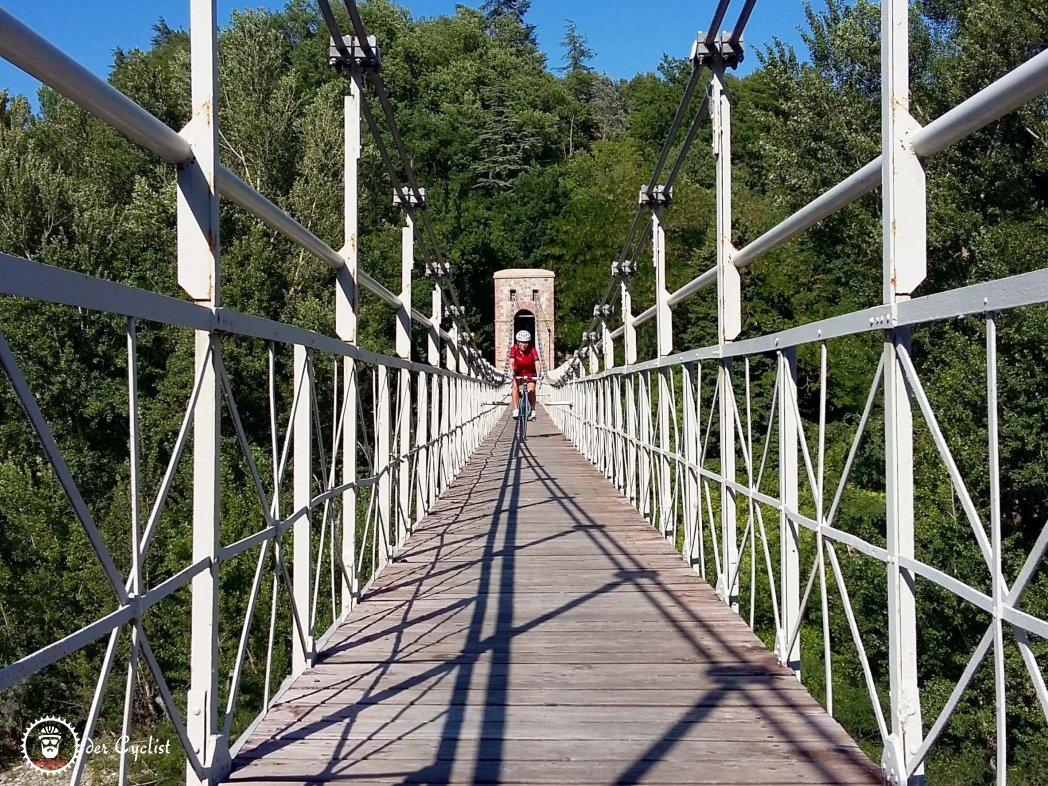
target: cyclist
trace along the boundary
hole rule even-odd
[[[529,377],[533,380],[529,390],[530,414],[528,419],[533,422],[536,418],[535,403],[536,398],[537,378],[540,368],[540,359],[536,348],[531,345],[531,334],[526,330],[521,330],[515,335],[516,343],[512,345],[509,351],[509,358],[510,370],[513,375],[512,396],[512,416],[515,420],[519,415],[519,395],[520,377]]]

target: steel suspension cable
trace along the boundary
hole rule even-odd
[[[362,109],[386,169],[402,204],[409,205],[408,190],[418,204],[422,204],[422,195],[384,84],[377,69],[362,69],[356,62],[350,71],[360,93]],[[414,227],[414,234],[430,267],[439,270],[447,269],[435,232],[424,211],[419,211]],[[380,130],[363,87],[362,71],[367,74],[367,78],[377,96],[397,153],[407,186],[402,183],[388,149],[382,139]],[[450,278],[442,289],[455,308],[452,317],[461,326],[460,339],[475,360],[481,361],[482,357],[464,320],[464,311]],[[349,15],[357,45],[363,50],[365,60],[378,61],[377,54],[369,42],[366,29],[355,2],[344,0],[344,4]],[[352,63],[357,59],[345,44],[342,33],[328,0],[319,0],[320,10],[340,55]],[[434,258],[437,264],[431,265]]]
[[[648,195],[652,194],[677,134],[698,80],[701,67],[693,60],[693,70],[684,94],[678,106],[652,175],[644,190]],[[665,186],[670,188],[677,178],[709,106],[708,91],[695,114],[687,134],[667,177]],[[643,234],[635,246],[635,239],[647,205],[639,205],[629,229],[617,262],[620,266],[633,255],[639,254],[644,242]],[[731,4],[731,0],[720,0],[704,37],[705,46],[714,45],[718,35],[718,30]],[[738,46],[757,0],[745,0],[729,40],[732,46]],[[595,311],[603,311],[616,287],[616,280],[613,275],[603,296],[597,305]],[[584,333],[584,348],[589,342],[589,334],[597,328],[598,318],[594,316]]]

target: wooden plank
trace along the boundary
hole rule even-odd
[[[567,784],[875,784],[881,774],[793,676],[640,515],[559,435],[543,412],[522,455],[514,451],[511,426],[503,421],[347,620],[330,639],[316,666],[298,678],[255,729],[235,762],[230,782],[248,786],[332,783]]]
[[[260,773],[286,784],[285,778],[300,778],[305,774],[321,782],[461,784],[529,783],[562,784],[592,783],[594,767],[610,773],[607,783],[650,784],[684,783],[689,784],[757,784],[780,783],[846,784],[871,782],[854,778],[854,765],[815,759],[799,760],[780,753],[760,759],[741,757],[737,748],[734,759],[709,760],[696,750],[697,760],[647,758],[639,761],[605,760],[567,761],[520,761],[466,756],[450,760],[356,758],[318,764],[317,758],[283,759],[247,764],[240,775],[248,780]],[[498,746],[489,743],[488,747],[498,753]]]

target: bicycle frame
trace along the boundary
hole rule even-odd
[[[527,423],[531,413],[529,392],[531,383],[533,378],[529,376],[518,376],[515,377],[520,381],[520,385],[518,407],[518,438],[522,441],[526,440]]]

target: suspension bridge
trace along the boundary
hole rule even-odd
[[[1048,301],[1048,269],[918,297],[926,272],[924,161],[1048,90],[1048,51],[1036,56],[924,126],[910,116],[907,0],[882,1],[882,154],[741,249],[732,244],[731,100],[724,89],[724,72],[738,64],[754,0],[742,1],[733,27],[720,33],[732,2],[721,0],[690,50],[691,73],[652,176],[640,187],[637,211],[581,348],[548,377],[538,424],[521,440],[506,412],[506,376],[482,355],[465,320],[381,76],[381,43],[370,37],[354,1],[344,2],[351,29],[343,30],[327,0],[318,3],[331,39],[330,64],[345,77],[345,245],[335,250],[219,161],[215,0],[191,0],[192,121],[175,131],[0,9],[0,54],[177,169],[178,279],[186,297],[176,298],[0,253],[0,293],[122,318],[127,335],[131,573],[120,572],[31,386],[6,338],[0,334],[0,364],[113,592],[112,612],[0,669],[1,691],[96,643],[105,643],[99,678],[80,737],[94,737],[119,660],[128,666],[121,729],[132,732],[135,679],[151,679],[184,756],[186,784],[443,783],[922,783],[925,761],[984,661],[993,661],[998,783],[1006,783],[1008,743],[1004,642],[1018,648],[1032,692],[1048,720],[1048,691],[1034,645],[1048,636],[1048,623],[1021,604],[1048,546],[1046,527],[1008,585],[1002,559],[996,325],[1000,314]],[[742,341],[741,269],[877,187],[883,203],[883,300],[866,309]],[[218,200],[233,203],[334,270],[334,337],[235,310],[222,305]],[[914,364],[911,329],[962,316],[984,323],[988,474],[980,480],[962,476]],[[181,424],[159,489],[141,488],[138,329],[154,323],[193,332],[196,361]],[[922,560],[915,550],[913,446],[917,420],[931,435],[991,579],[988,589]],[[716,256],[711,268],[674,292],[667,291],[664,217],[684,158],[707,118],[711,122],[716,178]],[[954,595],[991,620],[940,712],[926,718],[918,678],[917,587],[926,582]],[[401,290],[394,293],[358,266],[358,187],[361,135],[372,135],[403,217]],[[838,482],[826,482],[828,348],[835,340],[873,334],[884,346]],[[870,419],[884,422],[886,522],[882,540],[870,541],[835,525],[850,469]],[[872,761],[834,718],[833,643],[827,627],[830,598],[846,616],[880,740]],[[142,571],[179,468],[192,464],[192,554],[186,565],[155,582]],[[852,606],[844,559],[869,560],[886,580],[887,691],[880,690]],[[146,623],[180,589],[191,592],[189,686],[178,696],[153,649]],[[674,347],[673,306],[715,287],[718,341],[707,347]],[[224,346],[238,340],[269,369],[268,412],[242,413]],[[358,346],[358,304],[365,290],[393,311],[397,354],[384,356]],[[268,618],[269,636],[262,703],[241,723],[249,632]],[[820,702],[800,682],[802,620],[818,604],[823,624]],[[221,618],[222,567],[241,557],[257,560],[243,618]],[[221,498],[232,494],[258,498],[264,526],[232,541],[222,529]],[[798,402],[798,350],[817,356],[819,415],[805,420]],[[655,275],[654,306],[634,314],[632,277],[649,244]],[[222,438],[236,439],[250,487],[231,490],[222,475]],[[772,359],[769,411],[756,413],[751,361]],[[291,658],[281,674],[274,664],[274,632],[281,614],[290,618]],[[775,620],[770,649],[754,631],[758,587]],[[655,320],[656,356],[638,358],[636,328]],[[967,488],[978,481],[990,488],[990,516],[980,514]],[[89,756],[82,752],[63,771],[74,785],[86,778]],[[243,423],[269,422],[270,445],[254,444]],[[426,358],[412,357],[412,323],[427,334]],[[430,314],[411,305],[419,285],[432,293]],[[234,646],[231,671],[223,673],[222,647]],[[260,603],[261,587],[271,581],[271,608]],[[122,755],[118,783],[129,782],[129,761]]]

